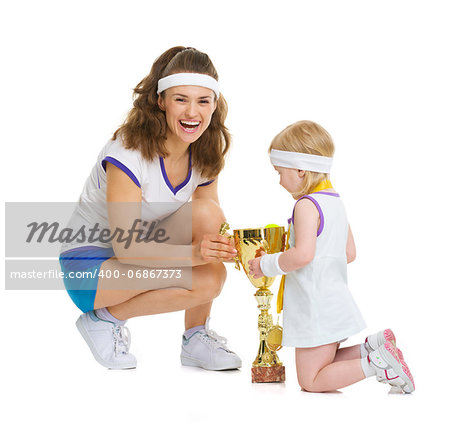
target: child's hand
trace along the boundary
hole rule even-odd
[[[266,254],[262,251],[260,257],[253,259],[249,261],[249,273],[251,276],[252,274],[254,279],[258,279],[264,276],[264,275],[261,270],[260,265],[261,257]]]

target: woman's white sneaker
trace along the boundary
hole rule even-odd
[[[92,310],[81,315],[75,323],[82,336],[88,345],[94,357],[101,365],[110,369],[128,369],[135,368],[137,363],[135,356],[129,353],[129,349],[131,341],[131,336],[127,327],[107,321],[98,318]]]
[[[209,329],[209,317],[205,324],[205,328],[198,331],[188,338],[183,335],[182,341],[181,360],[182,365],[200,367],[209,370],[221,370],[236,369],[241,367],[242,363],[241,359],[233,352],[229,350],[226,344],[228,340]]]

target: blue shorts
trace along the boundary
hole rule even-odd
[[[114,252],[112,248],[104,248],[92,246],[88,246],[70,250],[61,254],[59,258],[61,268],[64,275],[64,283],[67,291],[72,300],[79,309],[84,313],[94,309],[94,303],[97,290],[98,280],[101,265],[105,261],[114,256]]]

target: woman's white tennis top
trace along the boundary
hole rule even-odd
[[[201,176],[199,172],[191,166],[191,153],[189,149],[189,171],[185,180],[176,187],[172,186],[167,176],[163,158],[161,157],[150,162],[144,159],[139,151],[125,148],[120,137],[115,140],[109,140],[98,155],[96,163],[86,181],[75,210],[70,221],[66,227],[70,229],[75,233],[84,226],[85,230],[93,227],[99,232],[104,229],[109,229],[106,199],[106,161],[111,163],[125,172],[136,185],[142,189],[142,219],[148,221],[160,221],[176,211],[184,204],[189,201],[194,191],[200,186],[205,186],[213,182]],[[99,241],[95,242],[79,242],[83,238],[79,235],[77,240],[63,244],[61,252],[80,247],[93,246],[106,248],[112,247],[111,243]]]

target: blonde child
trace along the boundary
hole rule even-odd
[[[269,149],[272,164],[280,176],[280,183],[296,200],[290,224],[289,248],[285,253],[267,254],[250,261],[250,273],[256,278],[286,274],[284,290],[284,322],[283,345],[295,347],[298,382],[304,390],[312,392],[323,392],[335,390],[355,383],[371,376],[376,376],[378,381],[400,387],[406,394],[414,391],[414,381],[401,352],[396,346],[394,334],[389,328],[366,338],[365,343],[345,348],[339,348],[341,342],[365,328],[365,324],[347,286],[347,264],[356,258],[355,246],[342,201],[330,183],[329,176],[334,148],[332,138],[325,129],[312,121],[300,121],[289,126],[275,137]]]

